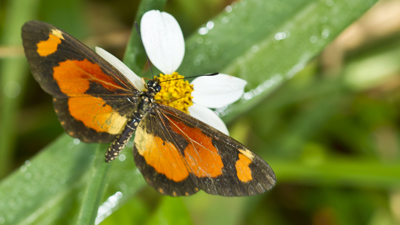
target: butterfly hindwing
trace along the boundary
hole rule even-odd
[[[137,90],[120,72],[90,49],[72,36],[49,24],[39,21],[28,21],[22,28],[22,36],[25,53],[35,78],[43,89],[53,96],[54,106],[60,121],[64,128],[71,136],[79,138],[87,142],[110,142],[121,130],[125,124],[128,116],[132,114],[132,102],[127,101],[126,97],[134,96]]]
[[[96,97],[85,97],[63,98],[53,98],[53,104],[57,115],[63,128],[70,136],[78,138],[82,141],[89,142],[108,143],[112,141],[115,135],[119,134],[124,127],[127,121],[127,117],[122,115],[128,115],[131,104],[126,104],[126,102],[120,102],[116,100],[111,100],[107,101],[107,97],[103,96],[102,98]]]
[[[243,196],[261,193],[271,188],[275,183],[275,174],[267,163],[259,156],[240,143],[226,135],[194,118],[176,109],[163,105],[158,105],[151,110],[138,127],[134,142],[134,152],[136,164],[149,184],[162,194],[175,195],[186,195],[194,193],[201,189],[210,194],[226,196]],[[181,187],[185,187],[184,192],[180,194]]]
[[[163,194],[175,196],[192,195],[198,191],[195,184],[191,178],[186,164],[182,159],[178,145],[181,143],[176,143],[168,131],[166,131],[155,114],[148,113],[141,121],[136,131],[135,135],[133,152],[136,165],[144,176],[148,184],[153,187],[159,192]]]

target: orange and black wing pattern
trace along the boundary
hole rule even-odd
[[[134,141],[134,158],[137,166],[145,178],[148,184],[164,195],[180,196],[191,195],[201,190],[210,194],[226,196],[246,196],[262,193],[274,186],[276,179],[274,172],[262,158],[237,141],[204,123],[176,109],[163,105],[157,105],[150,109],[149,113],[142,120],[137,129]]]
[[[132,114],[134,102],[127,101],[127,97],[134,96],[137,90],[118,70],[82,43],[65,32],[49,24],[39,21],[28,21],[22,28],[22,36],[24,49],[34,77],[43,89],[53,96],[54,108],[63,127],[69,135],[76,137],[86,142],[110,142],[124,127],[128,117]]]

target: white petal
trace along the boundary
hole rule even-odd
[[[185,50],[183,34],[179,25],[173,16],[165,12],[161,12],[157,10],[153,10],[145,13],[142,18],[140,27],[143,43],[148,56],[153,64],[161,71],[165,74],[171,74],[178,69],[183,59]]]
[[[192,93],[193,98],[193,102],[211,108],[218,108],[226,106],[238,100],[242,96],[244,92],[244,88],[247,83],[245,80],[235,77],[228,75],[222,74],[214,76],[202,76],[197,78],[190,83],[194,85],[194,90]]]
[[[99,47],[95,47],[95,50],[97,54],[107,61],[117,69],[140,91],[144,89],[144,87],[143,82],[139,76],[138,76],[121,61],[117,58],[105,50]]]
[[[190,115],[203,122],[213,127],[227,135],[230,135],[226,126],[219,116],[211,110],[203,106],[195,104],[194,104],[188,108]]]

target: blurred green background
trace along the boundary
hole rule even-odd
[[[400,114],[400,0],[244,0],[240,1],[222,0],[187,1],[183,0],[108,1],[104,0],[0,0],[0,224],[85,224],[88,220],[105,225],[118,224],[276,224],[352,225],[357,224],[380,225],[400,224]],[[175,198],[161,196],[147,185],[134,165],[130,145],[106,171],[103,198],[101,192],[88,192],[85,188],[96,172],[96,152],[103,154],[108,145],[84,144],[65,135],[52,108],[51,97],[41,89],[30,73],[21,45],[20,28],[25,21],[36,19],[50,23],[71,34],[91,47],[101,46],[123,60],[138,74],[150,74],[145,67],[142,48],[134,38],[129,42],[133,21],[138,20],[137,10],[156,8],[172,13],[181,25],[186,41],[185,59],[178,71],[186,76],[218,71],[243,78],[248,81],[245,94],[239,102],[225,109],[216,110],[228,124],[231,135],[261,155],[273,168],[277,177],[277,184],[271,191],[257,196],[238,198],[226,198],[199,193],[191,197]],[[98,215],[96,203],[93,212],[84,211],[92,198],[100,198]],[[80,215],[93,218],[87,220]]]

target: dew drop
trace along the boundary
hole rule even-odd
[[[4,224],[5,222],[5,218],[4,217],[0,217],[0,224]]]
[[[321,34],[321,37],[324,39],[328,38],[330,33],[328,29],[324,29]]]
[[[95,224],[99,224],[100,223],[106,218],[112,214],[112,212],[116,209],[114,209],[118,204],[123,195],[122,193],[118,191],[118,192],[111,196],[99,207],[96,219],[95,220]]]
[[[246,100],[248,100],[252,99],[254,95],[252,94],[254,93],[248,92],[246,93],[244,93],[243,98]]]
[[[259,51],[259,46],[255,45],[251,47],[251,51],[254,53],[258,51]]]
[[[254,89],[253,89],[248,92],[244,93],[244,94],[242,98],[245,100],[249,100],[258,95],[259,95],[276,84],[282,80],[282,78],[280,74],[276,74],[267,80],[263,82]]]
[[[226,17],[223,17],[221,22],[224,24],[228,23],[229,22],[229,18],[225,16]]]
[[[127,190],[128,186],[127,184],[122,182],[122,183],[119,184],[119,188],[123,191]]]
[[[206,27],[209,31],[210,30],[214,28],[214,22],[210,21],[208,23],[207,21]]]
[[[4,86],[4,93],[7,97],[11,98],[15,98],[19,96],[21,89],[20,84],[18,82],[12,81],[8,81]]]
[[[199,66],[200,64],[200,60],[199,59],[195,59],[193,63],[194,66]]]
[[[201,27],[203,28],[200,28],[198,32],[200,35],[204,35],[208,33],[208,29],[205,27]]]
[[[134,171],[134,174],[141,174],[141,173],[137,167]]]
[[[323,16],[319,18],[320,22],[322,23],[326,23],[328,20],[328,18],[324,16]]]
[[[133,147],[133,142],[132,141],[128,141],[126,145],[126,147],[131,148]]]
[[[229,13],[232,11],[232,6],[229,5],[225,7],[225,11]]]
[[[197,43],[200,44],[202,44],[204,40],[203,39],[202,37],[198,37],[197,39]]]
[[[311,43],[316,43],[318,39],[316,36],[311,36],[309,40],[310,40]]]
[[[126,155],[124,154],[120,154],[118,158],[120,161],[125,161],[126,157]]]
[[[304,63],[301,63],[297,64],[289,70],[286,76],[286,77],[290,79],[291,78],[300,71],[304,68]]]
[[[68,143],[68,147],[69,149],[73,149],[75,145],[74,140],[72,140],[72,141]]]
[[[31,162],[28,160],[26,160],[24,164],[28,167],[31,166]]]
[[[204,58],[205,57],[201,54],[200,54],[196,56],[193,62],[194,66],[199,66],[203,60]]]
[[[73,142],[75,145],[79,145],[80,144],[80,140],[77,138],[76,137],[73,141]]]
[[[24,173],[25,171],[26,173],[27,167],[24,165],[20,167],[20,172]]]
[[[286,38],[286,33],[284,32],[280,32],[275,34],[275,39],[279,41],[280,40],[282,40]]]

